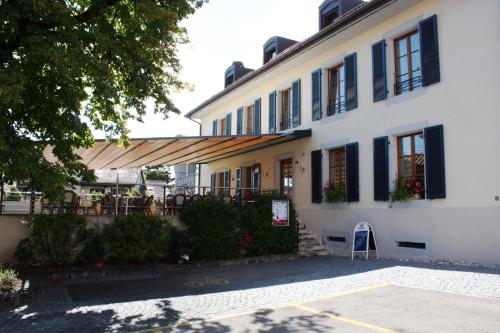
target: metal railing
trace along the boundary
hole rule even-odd
[[[394,86],[394,91],[395,95],[398,95],[407,92],[411,91],[422,86],[422,83],[421,76],[415,76],[408,80],[400,81],[395,83]]]
[[[346,108],[345,101],[341,101],[335,102],[336,101],[331,101],[327,106],[327,116],[331,116],[337,114],[339,114],[345,112]]]
[[[127,195],[106,195],[98,193],[75,193],[74,196],[79,198],[70,202],[64,202],[64,200],[49,201],[41,192],[28,192],[8,191],[0,194],[0,214],[9,215],[46,214],[54,214],[72,212],[83,215],[123,215],[143,213],[152,214],[151,207],[141,207],[137,202],[144,203],[146,195],[138,197]],[[243,208],[252,203],[259,195],[276,193],[286,197],[290,196],[289,190],[282,193],[277,189],[267,189],[246,187],[239,188],[233,187],[189,186],[163,185],[163,193],[156,193],[153,198],[156,210],[161,214],[167,215],[173,213],[167,204],[167,198],[183,195],[186,199],[183,205],[176,205],[175,212],[179,212],[182,207],[192,203],[192,198],[207,196],[216,197],[235,206]]]

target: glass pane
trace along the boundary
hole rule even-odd
[[[412,71],[415,71],[420,69],[420,53],[418,50],[417,52],[413,52],[411,55],[412,69]]]
[[[403,56],[407,54],[407,42],[405,38],[403,38],[397,42],[398,56]]]
[[[408,73],[408,61],[407,56],[405,56],[398,59],[398,73],[400,76]]]
[[[400,156],[411,156],[411,137],[409,136],[404,137],[400,138]]]
[[[399,176],[400,178],[407,177],[411,177],[412,175],[412,167],[411,156],[407,156],[400,158],[400,165]]]
[[[424,139],[423,134],[419,134],[415,135],[415,154],[424,154]]]
[[[410,46],[411,52],[413,52],[419,50],[420,48],[419,34],[417,31],[416,33],[410,36]]]

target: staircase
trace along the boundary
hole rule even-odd
[[[306,227],[304,224],[299,221],[299,250],[298,252],[300,256],[307,257],[317,256],[330,255],[330,252],[326,250],[325,246],[320,243],[319,240],[314,237]]]

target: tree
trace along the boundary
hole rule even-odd
[[[29,178],[33,185],[41,190],[56,191],[66,184],[76,183],[77,178],[91,179],[92,175],[80,161],[74,149],[91,147],[94,142],[90,127],[104,131],[109,139],[127,146],[127,119],[141,120],[146,111],[146,101],[153,101],[154,112],[166,116],[170,112],[179,112],[169,97],[170,91],[184,88],[184,84],[178,77],[180,66],[177,56],[177,45],[186,41],[186,31],[178,23],[202,5],[203,0],[67,0],[63,1],[43,0],[2,0],[0,4],[0,175],[2,183]],[[48,148],[59,162],[50,162],[43,155]]]
[[[164,181],[168,184],[172,179],[170,173],[170,169],[166,166],[160,165],[156,165],[158,166],[146,166],[144,170],[144,174],[146,179],[149,180],[159,180]]]

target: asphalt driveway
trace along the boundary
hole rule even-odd
[[[395,332],[499,332],[500,322],[500,268],[387,260],[365,261],[334,257],[321,257],[271,263],[208,268],[189,268],[182,272],[135,273],[110,279],[59,281],[51,285],[46,294],[33,302],[8,311],[0,311],[0,332],[153,332]]]

